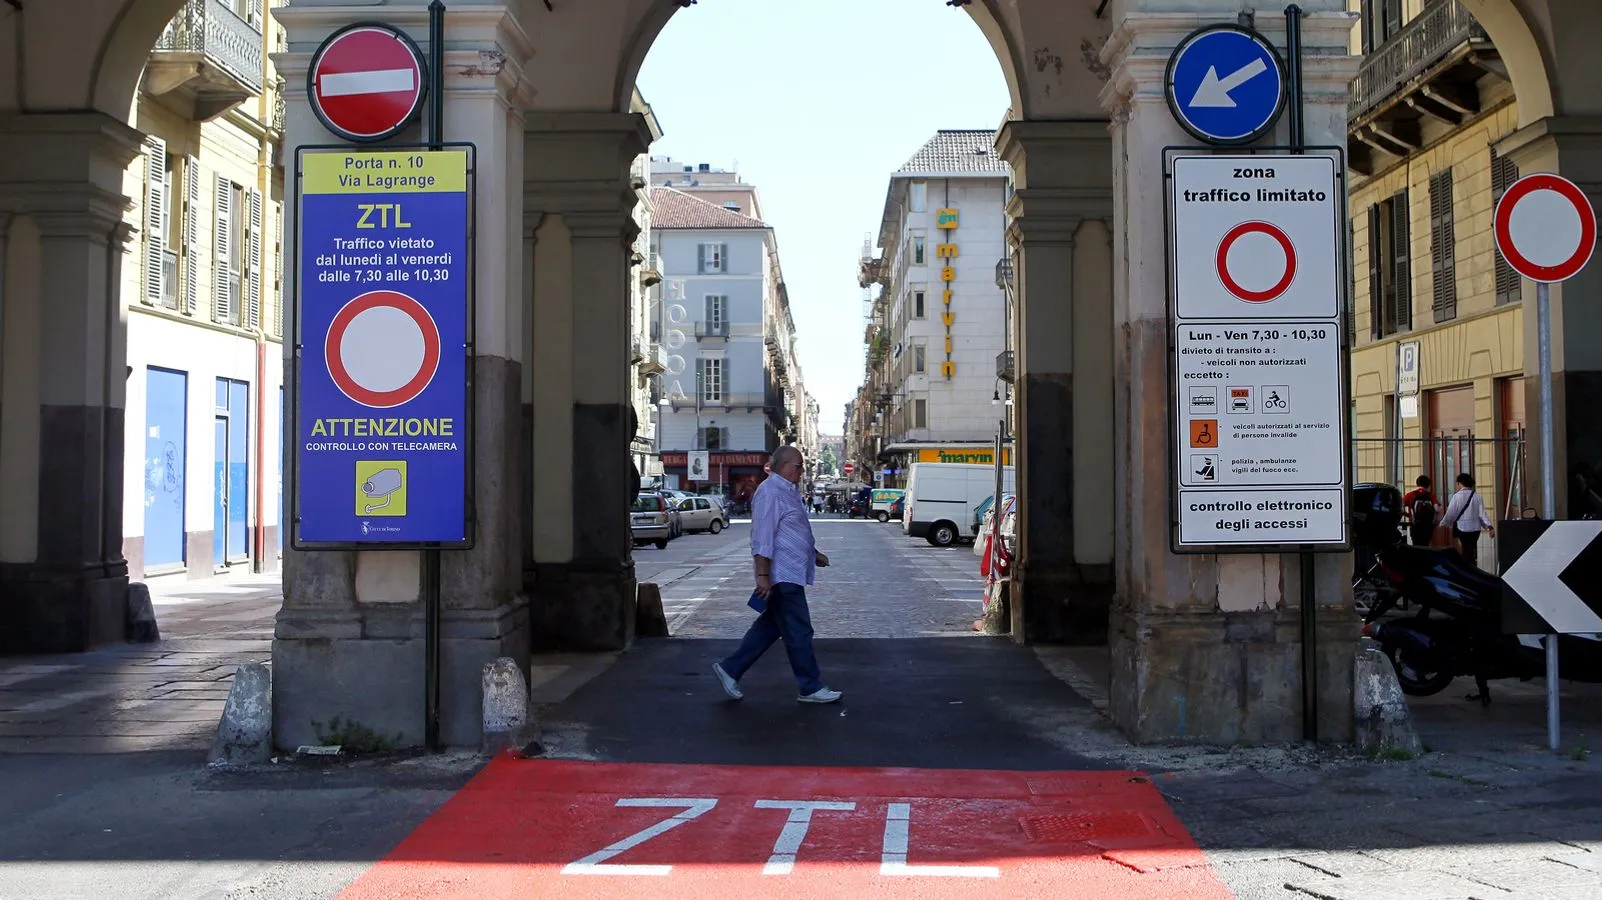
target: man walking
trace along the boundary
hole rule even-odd
[[[826,555],[817,551],[805,504],[797,489],[805,465],[800,452],[793,446],[782,446],[772,454],[769,465],[771,476],[758,487],[752,499],[752,550],[756,585],[750,603],[760,613],[733,654],[711,667],[727,695],[736,701],[743,697],[737,682],[776,640],[782,639],[799,688],[798,701],[810,703],[831,703],[840,699],[842,693],[825,686],[812,648],[813,631],[804,588],[814,582],[815,567],[825,567],[830,563]]]

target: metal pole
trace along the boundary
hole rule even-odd
[[[1543,516],[1549,520],[1555,520],[1557,515],[1553,415],[1553,399],[1550,321],[1550,289],[1547,283],[1538,283],[1536,287],[1537,303],[1539,402]],[[1545,638],[1546,668],[1547,718],[1549,749],[1557,750],[1560,742],[1558,635],[1550,634]]]
[[[1318,742],[1317,605],[1314,554],[1303,550],[1298,554],[1300,614],[1303,739],[1310,742]],[[1305,142],[1304,107],[1302,93],[1302,42],[1300,24],[1302,10],[1297,4],[1291,4],[1285,8],[1287,44],[1287,80],[1290,148],[1295,153],[1302,152]]]
[[[425,631],[425,747],[430,753],[440,750],[440,670],[442,601],[441,550],[428,548],[422,552],[420,569],[422,602],[424,607]],[[429,7],[430,111],[428,126],[428,144],[432,150],[443,149],[443,48],[445,4],[440,0],[433,0]]]

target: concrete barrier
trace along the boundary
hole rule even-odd
[[[126,604],[125,639],[130,642],[139,643],[154,643],[160,640],[159,630],[148,586],[140,582],[131,582],[127,587]]]
[[[662,601],[660,588],[656,583],[645,582],[637,585],[636,636],[641,637],[670,637]]]
[[[213,744],[208,755],[208,764],[219,766],[234,766],[266,763],[270,759],[272,731],[271,682],[269,669],[262,663],[250,663],[237,667]]]
[[[482,733],[481,752],[493,756],[507,749],[518,751],[534,740],[536,728],[531,715],[528,682],[515,661],[508,657],[500,657],[484,666],[482,677]]]
[[[1391,661],[1377,645],[1366,639],[1360,642],[1354,666],[1354,716],[1357,744],[1370,753],[1395,752],[1416,756],[1422,753],[1422,744],[1413,726],[1405,695],[1402,691]]]

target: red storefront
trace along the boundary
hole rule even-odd
[[[736,506],[749,504],[751,495],[766,476],[765,467],[770,454],[759,452],[722,451],[708,451],[709,475],[707,481],[691,482],[688,476],[688,460],[686,452],[663,452],[661,456],[664,475],[677,476],[680,489],[693,493],[720,493]]]

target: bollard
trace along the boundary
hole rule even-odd
[[[1422,754],[1422,744],[1412,724],[1409,708],[1390,659],[1369,640],[1362,640],[1359,645],[1354,666],[1354,689],[1353,698],[1357,743],[1363,749],[1372,753],[1391,751],[1413,756]]]
[[[670,637],[659,585],[647,582],[637,585],[637,598],[636,635],[640,637]]]
[[[237,667],[232,685],[208,758],[208,763],[215,766],[230,766],[266,763],[270,758],[272,729],[271,686],[270,674],[265,664],[251,663]]]
[[[125,640],[135,643],[154,643],[160,640],[159,630],[148,586],[140,582],[130,582],[127,589],[126,602]]]
[[[533,740],[535,729],[530,712],[529,692],[526,678],[514,660],[508,657],[500,657],[484,666],[482,677],[482,729],[481,752],[491,757],[507,749],[518,750]]]

